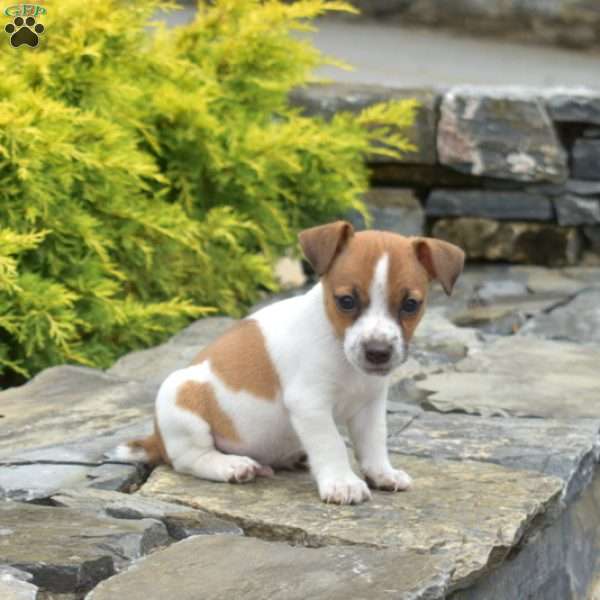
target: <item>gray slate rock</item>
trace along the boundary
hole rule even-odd
[[[388,446],[392,452],[423,457],[461,461],[470,460],[494,463],[515,470],[535,471],[547,475],[558,477],[564,482],[563,495],[564,503],[568,503],[590,483],[600,456],[600,419],[563,420],[520,418],[489,418],[458,414],[439,414],[432,412],[422,412],[407,425],[395,414],[388,418],[389,427]]]
[[[0,565],[0,597],[3,600],[36,600],[38,589],[35,585],[29,583],[32,578],[30,574],[8,566]],[[0,536],[2,534],[0,529]]]
[[[471,588],[458,591],[452,595],[452,600],[512,599],[565,600],[597,599],[600,546],[600,479],[596,477],[588,488],[577,498],[573,500],[552,526],[544,528],[520,547],[517,553],[487,577],[483,577]]]
[[[600,226],[585,226],[583,229],[584,236],[589,243],[593,251],[600,254]]]
[[[600,137],[600,127],[590,127],[585,129],[583,133],[583,137],[588,138],[595,139],[599,139]]]
[[[377,155],[370,157],[371,162],[397,162],[435,165],[437,161],[435,130],[436,130],[438,95],[435,91],[424,89],[397,89],[371,85],[333,83],[331,84],[316,84],[294,89],[290,95],[291,103],[302,108],[304,113],[311,116],[318,115],[328,119],[338,112],[360,112],[365,108],[377,103],[410,99],[416,99],[419,103],[414,124],[401,132],[417,147],[416,151],[404,153],[400,161]]]
[[[532,296],[511,299],[507,298],[488,304],[481,304],[475,303],[461,310],[452,312],[449,316],[452,322],[461,327],[474,327],[486,333],[497,335],[511,335],[517,332],[523,325],[528,317],[533,316],[550,307],[554,306],[557,302],[557,298]]]
[[[570,341],[582,344],[593,344],[600,345],[600,280],[597,287],[581,292],[569,302],[558,306],[552,310],[538,315],[527,322],[519,333],[523,335]]]
[[[128,490],[140,484],[146,473],[145,467],[112,461],[104,456],[120,443],[147,433],[151,426],[149,419],[153,409],[154,390],[140,383],[129,382],[106,375],[100,371],[75,367],[56,367],[42,372],[26,385],[0,393],[0,403],[4,417],[1,422],[5,428],[0,444],[0,497],[29,501],[46,497],[62,487],[89,486],[117,490]]]
[[[455,412],[486,416],[504,416],[562,418],[600,417],[600,388],[598,384],[598,366],[600,362],[600,349],[525,336],[498,339],[481,350],[459,362],[450,370],[437,374],[428,374],[416,383],[417,388],[427,394],[426,407],[442,413]]]
[[[574,179],[570,179],[565,184],[565,190],[576,195],[583,196],[600,196],[600,182],[596,182]]]
[[[426,203],[426,213],[428,217],[448,217],[452,216],[481,217],[503,220],[529,220],[548,221],[554,219],[554,213],[551,200],[546,196],[516,191],[454,190],[434,190],[429,196]]]
[[[0,548],[0,562],[30,573],[33,577],[32,583],[42,589],[57,593],[84,592],[111,575],[129,561],[135,559],[168,542],[168,535],[163,524],[152,519],[128,520],[95,517],[75,510],[9,502],[0,505],[0,520],[3,532]]]
[[[553,121],[569,123],[583,123],[600,124],[600,93],[592,90],[569,90],[569,93],[554,92],[550,91],[547,96],[546,103],[549,114]]]
[[[162,345],[147,349],[130,353],[122,357],[106,372],[110,375],[131,380],[142,381],[157,388],[171,372],[189,365],[198,352],[234,324],[235,320],[227,317],[211,317],[196,321]]]
[[[489,303],[494,301],[519,298],[529,296],[529,291],[525,282],[508,278],[500,280],[491,279],[483,282],[475,288],[475,293],[477,298],[480,302]]]
[[[139,494],[126,494],[110,491],[94,489],[70,489],[62,490],[51,497],[52,502],[57,505],[97,515],[125,519],[155,519],[163,522],[171,538],[178,540],[194,535],[211,535],[216,534],[243,535],[243,530],[233,523],[219,518],[205,512],[178,505],[140,496]]]
[[[564,195],[566,196],[554,199],[554,205],[556,210],[558,223],[563,226],[582,225],[600,224],[600,198],[583,198],[572,195]]]
[[[461,217],[454,219],[441,219],[435,222],[432,229],[432,235],[458,245],[465,250],[469,259],[497,261],[501,260],[518,263],[530,263],[552,266],[571,265],[577,262],[581,248],[581,241],[579,233],[575,227],[562,227],[550,224],[519,222],[503,222],[487,219],[471,217]]]
[[[113,600],[117,598],[132,600],[146,600],[150,598],[175,598],[179,600],[221,600],[225,598],[251,600],[262,600],[266,598],[284,598],[288,600],[304,600],[308,598],[325,598],[333,600],[380,598],[388,596],[402,600],[430,600],[444,597],[450,577],[450,564],[443,555],[431,556],[410,552],[380,550],[376,552],[356,546],[339,546],[311,549],[249,538],[236,538],[216,536],[208,538],[193,538],[174,545],[164,551],[149,557],[116,576],[102,583],[87,596],[85,600]]]
[[[531,472],[524,478],[521,471],[508,470],[496,465],[474,462],[441,461],[394,455],[391,462],[413,474],[416,484],[406,493],[374,492],[372,501],[356,506],[334,506],[320,502],[312,477],[307,473],[276,473],[272,479],[261,479],[244,486],[217,484],[178,474],[171,469],[158,467],[139,493],[144,495],[203,509],[237,521],[250,536],[316,547],[357,545],[370,547],[371,552],[389,550],[419,554],[424,558],[444,557],[453,563],[451,585],[465,586],[495,567],[533,525],[535,519],[559,505],[562,480]],[[407,573],[399,561],[394,571],[397,578]]]
[[[572,168],[573,174],[575,178],[585,180],[600,181],[600,140],[590,139],[579,139],[574,143],[572,154],[572,160],[573,164]]]
[[[437,143],[440,162],[461,172],[473,175],[528,182],[544,181],[561,182],[567,179],[567,157],[557,137],[552,123],[542,103],[537,97],[518,92],[469,87],[455,87],[447,92],[442,101]]]
[[[127,381],[108,375],[98,370],[71,366],[61,366],[47,369],[22,386],[0,392],[0,405],[4,416],[2,420],[3,434],[0,440],[0,461],[29,450],[50,446],[72,445],[66,456],[71,456],[73,445],[82,440],[90,441],[120,429],[126,434],[126,426],[135,426],[152,415],[156,389],[138,382]],[[117,441],[116,435],[110,442]]]
[[[371,188],[364,197],[367,209],[372,218],[371,229],[389,231],[407,236],[423,235],[425,216],[424,211],[413,190],[400,188]],[[365,220],[357,211],[347,217],[357,230],[364,230],[366,226]]]

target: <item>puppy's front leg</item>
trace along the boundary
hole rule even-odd
[[[292,424],[301,441],[308,456],[310,468],[317,482],[320,496],[324,502],[342,504],[357,504],[369,499],[371,495],[367,485],[353,471],[349,463],[347,449],[338,431],[329,407],[318,408],[306,407],[302,410],[292,411],[291,418]]]
[[[366,403],[349,421],[349,429],[354,448],[362,470],[370,486],[374,488],[390,491],[399,491],[408,489],[413,481],[405,471],[394,469],[389,460],[387,446],[386,402],[387,394],[387,386],[385,386],[375,399]]]

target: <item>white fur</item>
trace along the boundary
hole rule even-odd
[[[370,303],[367,309],[346,332],[344,342],[344,350],[349,361],[359,370],[368,371],[370,367],[365,358],[364,346],[370,342],[389,344],[393,350],[391,360],[386,366],[386,372],[389,373],[406,359],[406,351],[401,329],[396,319],[390,314],[388,304],[389,255],[385,252],[377,262],[369,292]]]
[[[174,372],[163,383],[157,396],[157,421],[169,456],[175,470],[218,481],[247,481],[258,475],[269,475],[270,467],[289,466],[306,452],[323,501],[345,504],[361,502],[370,498],[370,492],[364,480],[353,473],[345,444],[337,429],[336,422],[348,424],[361,469],[375,484],[395,489],[405,489],[411,484],[408,475],[391,467],[386,447],[385,401],[387,393],[387,378],[368,374],[363,370],[362,345],[367,340],[384,340],[394,345],[394,367],[403,359],[403,343],[400,329],[387,310],[388,255],[384,255],[377,263],[370,291],[370,307],[346,333],[344,342],[337,337],[325,311],[323,286],[319,283],[305,294],[267,306],[251,316],[258,324],[265,338],[266,348],[279,376],[282,392],[274,401],[256,397],[245,391],[232,391],[211,369],[209,361]],[[176,405],[177,391],[182,382],[191,381],[210,382],[222,410],[231,418],[242,441],[237,444],[213,437],[208,424],[197,415]]]

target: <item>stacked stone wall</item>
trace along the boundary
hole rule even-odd
[[[416,121],[408,135],[417,149],[397,160],[369,157],[373,188],[366,198],[376,225],[408,234],[426,233],[463,246],[472,260],[501,261],[558,266],[600,261],[600,92],[587,90],[457,87],[445,90],[394,89],[363,85],[331,84],[313,86],[294,91],[291,99],[308,113],[329,118],[337,111],[357,111],[376,102],[415,97],[420,103]]]

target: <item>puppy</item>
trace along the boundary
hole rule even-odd
[[[123,459],[170,463],[176,471],[209,480],[224,482],[247,482],[258,476],[270,476],[276,468],[292,468],[306,456],[323,502],[353,505],[370,499],[368,484],[352,470],[344,442],[335,422],[347,424],[356,457],[367,483],[373,488],[393,491],[406,490],[412,482],[408,474],[391,466],[386,447],[386,399],[390,373],[405,361],[409,342],[423,315],[430,281],[436,278],[449,295],[464,264],[464,251],[451,244],[431,238],[409,238],[383,231],[355,232],[350,224],[340,221],[302,231],[299,237],[304,254],[321,279],[309,292],[265,307],[240,322],[197,355],[191,366],[172,373],[160,387],[156,401],[155,432],[149,437],[120,447],[117,454]]]

